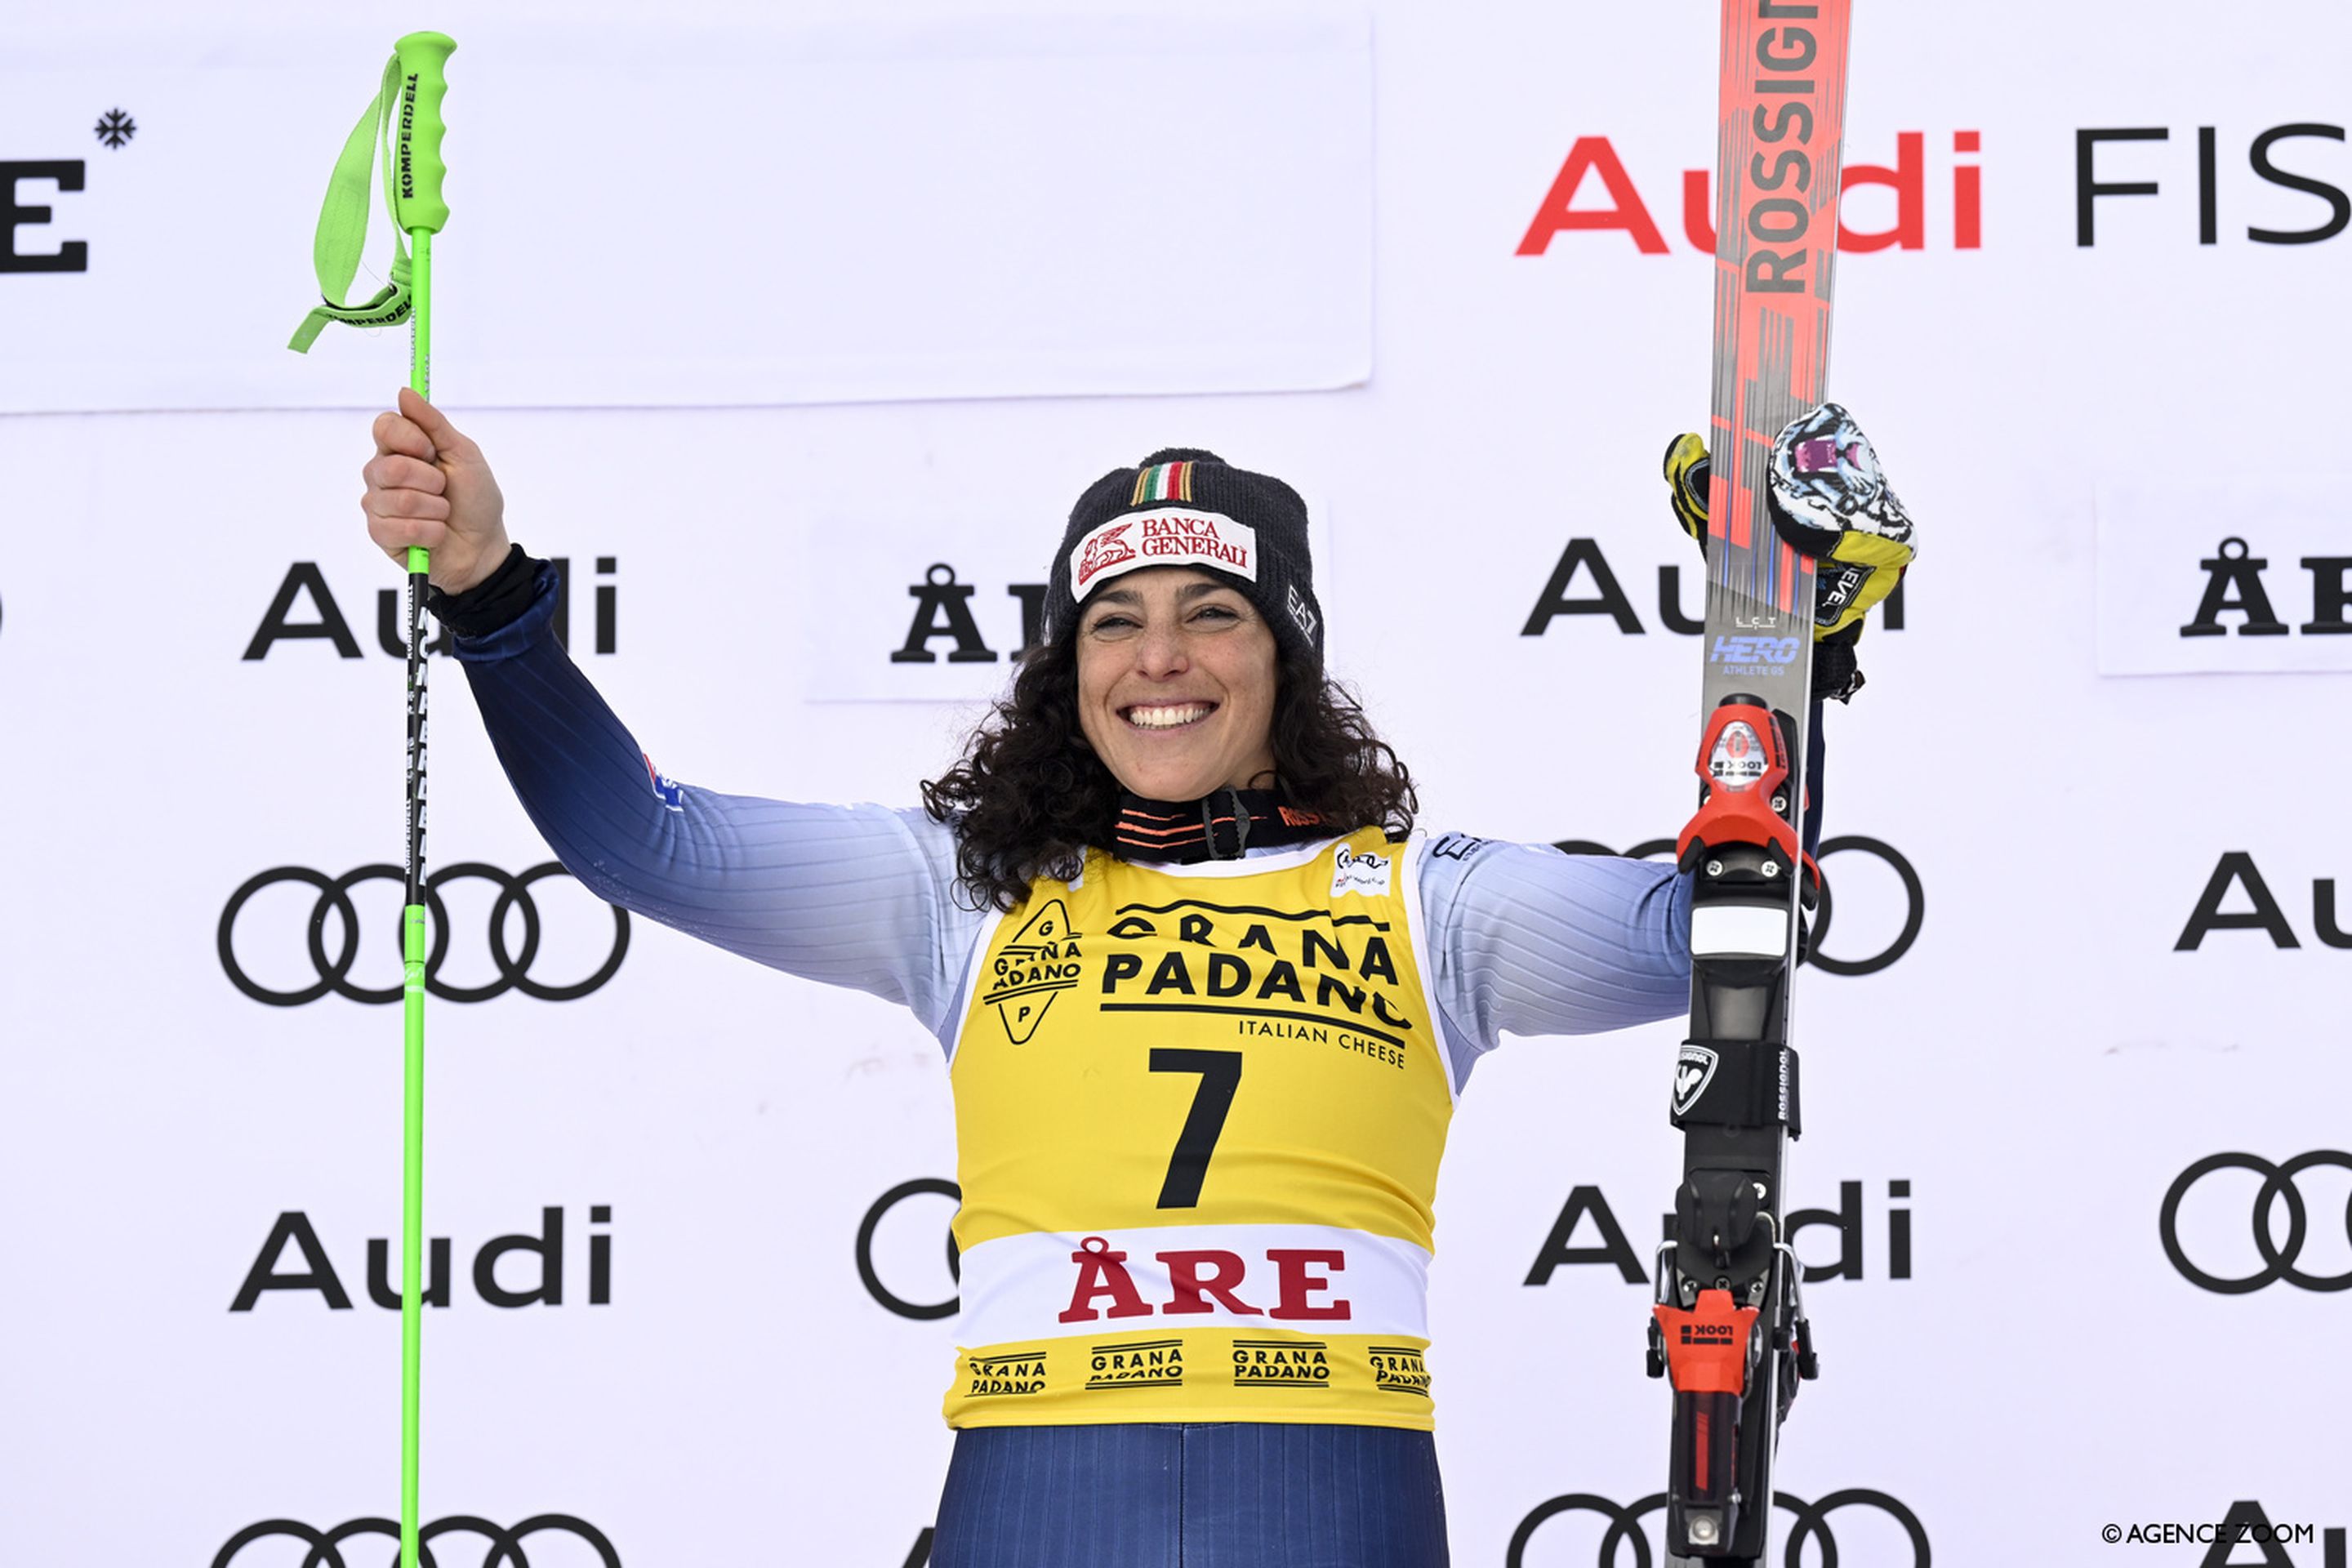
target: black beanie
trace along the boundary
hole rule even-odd
[[[1158,565],[1189,565],[1224,578],[1253,602],[1283,646],[1303,648],[1320,665],[1324,645],[1321,610],[1314,594],[1306,508],[1298,494],[1280,479],[1230,467],[1211,451],[1168,447],[1149,455],[1139,468],[1117,468],[1092,484],[1078,499],[1050,570],[1043,634],[1048,643],[1071,635],[1082,600],[1104,583],[1129,571]]]

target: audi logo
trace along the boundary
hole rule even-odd
[[[1924,923],[1924,888],[1917,871],[1902,853],[1883,840],[1858,835],[1845,835],[1822,839],[1815,857],[1822,872],[1818,907],[1812,912],[1808,963],[1826,973],[1844,976],[1858,976],[1885,971],[1904,956],[1916,942]],[[1905,901],[1905,919],[1897,935],[1879,952],[1859,959],[1837,959],[1825,951],[1834,907],[1829,862],[1833,856],[1851,851],[1863,851],[1881,861],[1901,882]],[[1625,858],[1643,858],[1673,855],[1676,841],[1670,837],[1640,842],[1624,852]],[[1617,852],[1593,840],[1568,839],[1554,842],[1556,847],[1571,854],[1613,855]]]
[[[1668,1494],[1657,1491],[1626,1508],[1596,1494],[1576,1493],[1552,1498],[1524,1518],[1508,1543],[1505,1568],[1523,1568],[1525,1551],[1538,1529],[1559,1513],[1591,1512],[1610,1521],[1597,1552],[1598,1568],[1652,1568],[1656,1559],[1640,1521],[1651,1513],[1662,1513],[1668,1505]],[[1849,1507],[1868,1507],[1886,1516],[1901,1528],[1910,1542],[1913,1568],[1929,1568],[1931,1558],[1927,1536],[1917,1516],[1900,1500],[1884,1492],[1856,1488],[1832,1492],[1812,1504],[1784,1491],[1774,1491],[1774,1505],[1794,1516],[1781,1555],[1785,1568],[1800,1568],[1806,1543],[1818,1540],[1818,1561],[1825,1568],[1833,1568],[1840,1560],[1840,1548],[1828,1522],[1829,1514]],[[1874,1568],[1895,1568],[1891,1560],[1874,1556],[1869,1559]],[[1631,1564],[1621,1563],[1620,1546],[1631,1542]]]
[[[918,1178],[896,1185],[877,1198],[862,1219],[856,1239],[856,1263],[861,1281],[873,1299],[895,1315],[917,1321],[935,1321],[954,1315],[960,1309],[960,1298],[952,1293],[940,1302],[915,1303],[899,1297],[882,1282],[874,1257],[877,1232],[891,1210],[901,1201],[921,1194],[937,1194],[961,1203],[961,1188],[954,1183],[938,1178]],[[950,1279],[960,1285],[960,1255],[951,1230],[946,1240],[946,1259]]]
[[[437,1553],[430,1546],[436,1539],[454,1534],[486,1538],[481,1568],[529,1568],[523,1542],[527,1537],[554,1531],[587,1544],[605,1568],[622,1568],[620,1556],[603,1532],[583,1520],[556,1512],[530,1517],[509,1531],[478,1516],[451,1516],[419,1526],[418,1568],[458,1568],[458,1560],[445,1547]],[[352,1520],[324,1531],[292,1520],[269,1520],[249,1526],[231,1537],[214,1558],[210,1568],[230,1568],[240,1552],[252,1542],[273,1537],[290,1537],[305,1543],[308,1549],[299,1568],[356,1568],[341,1549],[343,1542],[360,1535],[389,1536],[395,1543],[392,1555],[398,1560],[399,1521],[381,1517]],[[373,1552],[364,1554],[370,1563],[381,1561]],[[577,1559],[576,1552],[562,1559],[568,1563]]]
[[[335,878],[307,868],[284,866],[259,872],[235,889],[221,913],[216,934],[217,952],[226,974],[241,993],[258,1002],[276,1006],[299,1006],[332,993],[368,1005],[400,1001],[402,986],[367,987],[348,979],[361,945],[360,921],[350,892],[357,884],[376,879],[404,883],[403,868],[376,862]],[[512,989],[544,1001],[569,1001],[590,994],[610,980],[621,965],[629,945],[628,912],[613,906],[614,931],[609,955],[593,973],[574,984],[552,984],[535,980],[529,972],[541,949],[541,915],[530,889],[546,878],[569,875],[558,862],[548,861],[514,876],[478,861],[454,863],[430,872],[424,883],[432,938],[425,966],[427,990],[432,996],[460,1004],[489,1000]],[[237,961],[234,940],[240,914],[254,897],[268,888],[290,881],[316,889],[319,897],[307,923],[307,952],[318,979],[298,989],[278,990],[254,980]],[[499,978],[476,987],[450,984],[437,978],[450,946],[450,923],[439,889],[464,878],[483,879],[499,889],[488,920],[487,946]],[[522,924],[520,952],[509,952],[506,928],[509,911],[520,910]],[[335,953],[328,953],[330,916],[340,923]],[[398,952],[399,929],[389,932]]]
[[[2305,1290],[2330,1292],[2352,1289],[2352,1268],[2335,1275],[2314,1275],[2296,1267],[2308,1232],[2306,1203],[2295,1182],[2304,1171],[2326,1166],[2352,1171],[2352,1153],[2330,1149],[2300,1154],[2280,1164],[2246,1152],[2220,1152],[2197,1161],[2181,1173],[2166,1192],[2159,1215],[2160,1238],[2167,1257],[2183,1277],[2206,1290],[2231,1295],[2249,1293],[2283,1279]],[[2252,1208],[2252,1240],[2265,1266],[2252,1273],[2232,1279],[2211,1274],[2189,1261],[2180,1243],[2178,1229],[2179,1209],[2190,1189],[2208,1174],[2221,1169],[2242,1169],[2263,1177]],[[2275,1205],[2284,1201],[2287,1212],[2287,1233],[2284,1245],[2273,1241],[2271,1223]],[[2347,1237],[2352,1241],[2352,1203],[2347,1203],[2344,1219]]]

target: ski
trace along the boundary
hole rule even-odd
[[[1775,437],[1822,398],[1829,344],[1850,0],[1724,0],[1716,201],[1715,335],[1699,810],[1678,840],[1678,867],[1696,875],[1692,924],[1693,983],[1689,1036],[1676,1060],[1670,1119],[1685,1136],[1684,1174],[1669,1238],[1659,1247],[1648,1371],[1671,1380],[1673,1405],[1666,1544],[1670,1562],[1761,1563],[1769,1537],[1774,1449],[1797,1381],[1817,1371],[1801,1296],[1801,1270],[1782,1225],[1789,1143],[1801,1133],[1797,1054],[1790,1041],[1801,890],[1812,874],[1801,847],[1815,588],[1815,563],[1780,542],[1765,509]],[[1799,466],[1836,457],[1800,451]]]

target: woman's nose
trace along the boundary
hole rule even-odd
[[[1137,639],[1137,668],[1142,673],[1157,678],[1183,672],[1189,666],[1189,648],[1181,629],[1171,625],[1148,626]]]

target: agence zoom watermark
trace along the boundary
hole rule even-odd
[[[2272,1523],[2267,1521],[2230,1518],[2219,1521],[2200,1522],[2167,1521],[2163,1522],[2105,1523],[2101,1538],[2109,1544],[2185,1545],[2233,1548],[2241,1544],[2284,1545],[2316,1543],[2319,1535],[2314,1523]],[[2340,1543],[2340,1531],[2330,1531],[2331,1545]],[[2235,1554],[2232,1551],[2218,1554],[2223,1562]]]

